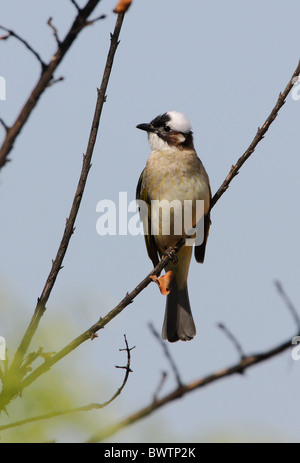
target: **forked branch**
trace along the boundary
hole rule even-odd
[[[96,21],[88,21],[89,17],[101,0],[89,0],[82,9],[77,8],[77,15],[74,21],[64,39],[60,42],[56,32],[56,38],[58,46],[56,51],[48,64],[45,64],[38,53],[33,49],[27,41],[14,32],[2,26],[2,29],[7,32],[7,36],[1,38],[6,39],[11,36],[13,36],[25,45],[27,49],[31,51],[41,64],[42,68],[42,72],[40,77],[21,110],[15,121],[8,130],[0,148],[0,170],[8,161],[8,157],[12,149],[17,138],[32,112],[36,106],[40,98],[47,88],[53,79],[54,73],[75,41],[82,29]],[[52,28],[54,27],[51,22]]]

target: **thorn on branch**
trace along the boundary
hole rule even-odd
[[[90,338],[92,342],[95,338],[98,338],[98,334],[95,332],[90,332],[89,335],[90,333]]]
[[[52,19],[54,18],[50,17],[47,22],[47,25],[51,28],[56,41],[59,48],[61,47],[61,41],[59,39],[57,29],[54,25],[53,26]]]

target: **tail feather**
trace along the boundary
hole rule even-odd
[[[162,338],[171,342],[175,342],[179,340],[186,341],[193,339],[196,333],[196,330],[191,310],[189,299],[187,286],[182,289],[178,289],[175,281],[173,280],[171,284],[171,291],[167,298],[164,322],[162,332]]]

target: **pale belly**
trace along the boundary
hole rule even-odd
[[[174,245],[194,227],[209,210],[210,193],[209,182],[207,175],[201,163],[195,154],[187,153],[180,151],[170,151],[162,153],[153,152],[148,160],[144,186],[148,192],[148,197],[151,202],[151,232],[155,237],[156,245],[162,254],[169,246]]]

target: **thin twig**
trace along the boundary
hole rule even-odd
[[[53,19],[54,18],[50,17],[47,22],[47,24],[51,29],[52,31],[58,46],[60,49],[61,43],[61,42],[58,36],[58,32],[56,27],[54,26],[52,21]]]
[[[71,2],[75,7],[80,14],[81,9],[75,0],[70,0]]]
[[[276,288],[279,294],[283,300],[291,314],[296,324],[298,332],[300,332],[300,318],[298,313],[294,305],[285,291],[281,282],[277,280],[277,281],[274,282]]]
[[[5,130],[7,134],[8,132],[10,129],[11,128],[7,126],[7,125],[1,117],[0,119],[0,123],[3,127]]]
[[[43,71],[46,67],[46,65],[37,51],[33,49],[33,47],[24,39],[18,34],[12,30],[0,25],[0,28],[8,33],[8,35],[4,37],[1,38],[7,40],[9,37],[13,37],[15,38],[23,44],[35,57],[39,62],[41,65]]]
[[[47,420],[56,417],[64,415],[95,410],[103,409],[109,405],[120,395],[124,388],[127,383],[130,373],[132,372],[131,367],[131,351],[136,347],[129,348],[127,340],[126,335],[124,335],[125,343],[125,349],[119,349],[120,352],[125,351],[127,352],[127,365],[123,367],[126,371],[122,384],[113,395],[109,400],[103,403],[92,403],[88,405],[83,406],[71,409],[58,411],[44,414],[10,423],[5,425],[0,426],[0,431],[2,431],[13,428],[39,421]]]
[[[158,341],[162,348],[165,356],[167,359],[170,365],[172,371],[175,377],[178,387],[181,387],[183,384],[179,371],[176,365],[174,360],[171,355],[169,351],[167,343],[164,342],[159,334],[156,330],[152,323],[149,323],[149,327],[152,333]]]
[[[238,352],[239,355],[242,361],[245,357],[245,356],[244,352],[240,343],[237,339],[229,330],[223,323],[218,323],[217,325],[225,334],[232,343]]]

